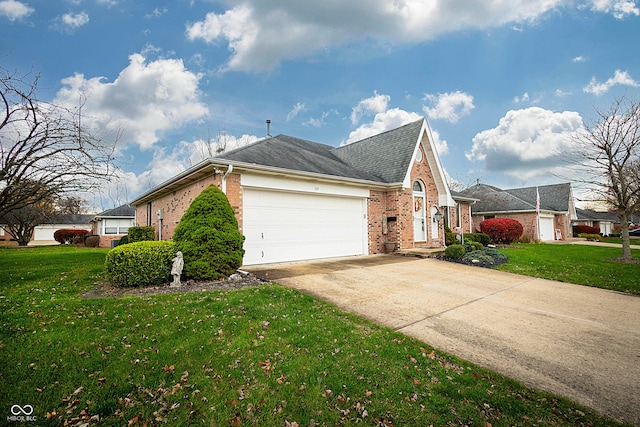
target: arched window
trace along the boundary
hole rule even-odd
[[[426,199],[425,188],[422,182],[418,180],[415,180],[412,187],[413,193],[413,205],[414,210],[413,214],[414,218],[414,241],[418,242],[422,242],[426,241]]]

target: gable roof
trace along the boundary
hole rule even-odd
[[[129,205],[125,204],[112,209],[106,210],[98,214],[94,218],[94,220],[98,220],[106,217],[109,218],[135,218],[135,208]]]
[[[417,121],[386,132],[334,149],[333,153],[345,163],[376,175],[381,182],[388,183],[398,183],[403,182],[409,168],[422,128],[424,119]]]
[[[619,221],[618,213],[614,212],[608,212],[596,211],[592,209],[584,209],[576,208],[577,215],[579,220],[588,220],[604,222],[615,222]]]
[[[534,187],[519,188],[504,190],[497,187],[479,183],[461,192],[462,195],[479,199],[472,207],[473,214],[489,214],[505,212],[535,212],[537,195],[540,195],[540,211],[546,211],[568,213],[573,214],[573,197],[570,183],[557,184]]]
[[[404,188],[410,188],[409,175],[419,144],[422,144],[439,193],[439,204],[444,205],[453,205],[443,169],[440,163],[426,119],[422,119],[342,147],[335,147],[285,135],[270,137],[205,160],[141,195],[130,203],[134,206],[166,193],[210,174],[233,170],[258,171],[266,173],[296,175],[326,180],[335,180],[361,185],[386,187],[400,185]]]
[[[375,181],[377,177],[342,161],[333,153],[334,147],[284,135],[277,135],[222,154],[215,159],[227,160],[291,170]]]

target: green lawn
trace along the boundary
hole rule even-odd
[[[635,294],[640,294],[640,264],[621,263],[613,260],[622,255],[621,249],[581,245],[541,244],[523,244],[513,248],[499,249],[509,258],[509,262],[498,267],[498,269],[520,274],[596,287]],[[632,248],[632,255],[640,260],[640,251]]]
[[[24,425],[103,425],[320,426],[324,425],[419,426],[440,425],[507,426],[555,425],[560,426],[610,426],[618,424],[562,398],[527,388],[517,382],[432,349],[423,343],[344,312],[311,296],[273,284],[236,291],[219,291],[112,299],[82,299],[79,295],[92,288],[99,277],[106,251],[61,246],[25,249],[0,248],[0,362],[0,399],[3,423],[12,405],[32,405],[37,422]]]

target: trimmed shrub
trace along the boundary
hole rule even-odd
[[[138,242],[143,241],[151,241],[155,240],[155,231],[154,227],[148,226],[135,226],[128,229],[128,243]]]
[[[84,243],[86,247],[95,248],[99,247],[100,241],[100,236],[96,235],[89,235],[85,237]]]
[[[445,244],[446,246],[450,246],[457,243],[457,235],[451,231],[451,229],[447,226],[445,226]]]
[[[71,241],[72,244],[75,245],[83,245],[84,247],[84,236],[74,236]]]
[[[225,194],[213,185],[207,188],[197,197],[193,201],[176,228],[173,238],[177,245],[177,250],[182,251],[184,258],[184,268],[183,273],[185,277],[198,280],[215,280],[225,278],[232,274],[242,265],[244,236],[238,231],[238,224],[233,211]]]
[[[464,246],[459,244],[456,244],[449,246],[446,248],[444,253],[446,257],[454,259],[461,259],[465,255],[466,251]]]
[[[489,236],[492,242],[499,244],[501,243],[508,244],[519,239],[523,232],[523,227],[521,223],[515,220],[507,218],[492,218],[482,221],[480,224],[480,228],[483,233]]]
[[[107,253],[104,268],[106,279],[117,287],[135,287],[159,285],[168,282],[171,275],[172,260],[176,253],[176,244],[171,241],[143,241],[115,247]]]
[[[481,243],[484,247],[485,246],[489,245],[491,241],[490,237],[486,234],[482,233],[470,233],[464,235],[465,241],[469,240],[475,242]]]
[[[90,233],[88,230],[66,229],[59,229],[54,232],[54,239],[58,242],[62,244],[67,244],[71,243],[75,237],[82,237]]]
[[[117,246],[127,244],[129,243],[129,238],[128,234],[123,236],[118,240]]]
[[[598,234],[600,233],[600,229],[595,227],[584,225],[577,225],[573,226],[573,236],[576,237],[581,237],[578,235],[583,234]]]
[[[602,240],[602,236],[599,234],[592,233],[594,234],[586,233],[581,233],[577,236],[580,238],[584,238],[590,241],[600,241]]]

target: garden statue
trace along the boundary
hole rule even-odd
[[[173,264],[172,265],[171,275],[173,276],[173,281],[170,286],[173,287],[180,287],[181,285],[180,278],[183,270],[184,264],[183,255],[181,251],[177,251],[176,256],[172,260]]]

